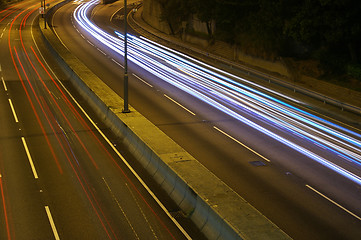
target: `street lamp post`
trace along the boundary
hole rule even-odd
[[[129,113],[130,111],[128,107],[128,77],[127,50],[127,0],[124,0],[124,107],[122,111],[124,113]]]
[[[46,29],[47,28],[46,19],[47,21],[46,16],[46,7],[45,0],[44,1],[44,8],[43,6],[44,12],[44,16],[43,14],[44,22],[44,28]]]

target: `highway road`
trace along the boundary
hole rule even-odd
[[[138,175],[133,168],[126,166],[127,161],[134,162],[134,160],[122,145],[116,143],[116,139],[78,96],[52,58],[41,39],[37,21],[39,1],[28,0],[18,3],[0,11],[0,76],[1,80],[0,99],[0,239],[46,240],[51,239],[171,239],[203,238],[190,222],[179,214],[177,209],[172,203],[154,184],[146,174]],[[187,227],[188,234],[178,222]],[[152,189],[158,197],[153,197]],[[47,3],[54,4],[53,0]]]
[[[135,37],[130,37],[130,88],[129,92],[130,104],[189,152],[233,189],[293,238],[298,239],[358,239],[361,233],[360,153],[360,130],[304,107],[301,103],[310,101],[304,98],[293,99],[289,94],[285,96],[214,68],[162,47],[155,49],[155,43]],[[123,68],[120,35],[115,34],[115,30],[122,32],[122,25],[115,25],[110,19],[115,16],[121,19],[122,11],[114,15],[122,7],[121,2],[97,6],[91,13],[93,7],[78,1],[67,4],[55,13],[52,22],[54,29],[64,45],[80,59],[99,77],[122,96],[122,84]],[[98,32],[97,38],[87,30],[89,23],[79,23],[85,20],[89,16],[103,32]],[[113,37],[104,37],[104,32]]]

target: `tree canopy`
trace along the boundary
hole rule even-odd
[[[238,45],[246,51],[257,52],[266,52],[272,55],[283,56],[289,56],[299,58],[311,58],[319,60],[325,69],[343,71],[348,64],[361,64],[361,1],[357,0],[231,0],[156,0],[162,3],[164,18],[173,26],[179,26],[179,21],[185,21],[191,15],[196,15],[198,19],[207,24],[214,22],[216,26],[215,32],[208,31],[209,37],[214,38]]]

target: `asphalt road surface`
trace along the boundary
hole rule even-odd
[[[204,92],[203,83],[192,84],[204,76],[184,66],[180,67],[171,64],[164,59],[135,46],[133,53],[138,50],[148,55],[141,60],[148,61],[148,65],[155,66],[160,62],[159,69],[174,71],[178,68],[178,73],[172,73],[172,79],[183,81],[182,75],[187,72],[186,76],[197,75],[192,81],[180,82],[190,88],[190,92],[183,91],[171,81],[164,81],[170,78],[170,71],[163,75],[153,73],[133,61],[129,63],[130,72],[129,85],[130,104],[171,137],[232,188],[288,234],[295,239],[358,239],[361,233],[360,187],[356,180],[352,180],[325,166],[303,151],[306,149],[360,178],[360,167],[357,161],[348,161],[351,154],[348,147],[342,147],[337,154],[328,148],[339,141],[328,137],[326,142],[315,140],[313,136],[322,137],[323,133],[308,129],[310,122],[299,124],[299,118],[289,119],[290,115],[279,113],[273,115],[274,108],[267,112],[275,104],[265,105],[267,101],[260,99],[251,109],[236,109],[237,105],[227,106],[242,116],[237,119],[231,116],[221,109],[208,103],[216,99],[225,104],[229,104],[224,99],[235,96],[222,88],[226,95],[209,95],[206,102],[199,97]],[[81,27],[72,14],[82,2],[72,2],[59,9],[52,20],[55,31],[65,46],[87,65],[99,77],[122,96],[123,57],[104,45],[105,40],[95,38]],[[98,6],[88,15],[99,27],[115,37],[114,30],[122,31],[121,26],[112,23],[111,18],[122,7],[120,2]],[[300,109],[327,120],[333,132],[337,129],[333,124],[339,125],[354,132],[356,141],[360,141],[360,130],[348,125],[327,117],[311,110],[309,105],[295,103],[313,101],[301,96],[295,96],[297,102],[271,92],[267,89],[255,88]],[[293,123],[301,127],[304,136],[289,130],[294,127]],[[283,138],[283,142],[277,141],[273,135],[267,134],[270,130]],[[289,142],[297,142],[297,146],[302,146],[302,150],[285,144]],[[208,93],[214,93],[221,88],[217,85],[214,89],[207,88]],[[251,127],[245,118],[263,128]],[[272,116],[273,120],[270,124],[264,114]],[[117,18],[122,19],[120,10]],[[341,132],[349,136],[343,128]],[[357,146],[353,151],[358,154]],[[294,94],[286,93],[289,97]],[[245,102],[250,100],[239,100]]]
[[[37,22],[39,1],[22,1],[0,12],[0,128],[0,239],[48,239],[187,239],[188,235],[175,219],[179,211],[167,198],[163,199],[153,198],[149,191],[138,179],[139,175],[128,168],[124,163],[134,160],[121,145],[117,145],[116,140],[78,96],[70,94],[73,90],[67,80],[54,62],[41,40]],[[193,238],[203,238],[196,229],[192,233],[192,225],[180,215],[179,219]],[[155,193],[162,198],[162,191]],[[153,190],[153,184],[150,180],[149,185]],[[145,180],[151,179],[143,174]]]

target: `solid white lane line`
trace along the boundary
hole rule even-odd
[[[0,63],[0,73],[2,71],[2,67]],[[3,35],[2,33],[0,38],[2,38],[2,34]]]
[[[12,112],[16,123],[18,123],[19,122],[17,116],[12,102],[11,99],[8,99]]]
[[[113,144],[96,124],[82,107],[74,97],[59,79],[54,72],[45,59],[36,43],[35,39],[33,36],[33,40],[36,46],[36,47],[45,63],[57,80],[58,82],[67,93],[73,101],[83,113],[86,117],[91,123],[108,144],[119,157],[137,179],[156,202],[160,207],[177,227],[183,234],[186,238],[186,239],[190,240],[192,239],[188,234],[178,222],[169,212],[167,209],[141,178],[130,165],[123,156],[116,148]]]
[[[174,103],[178,105],[179,106],[193,115],[197,115],[191,111],[176,101],[170,97],[165,94],[163,95]]]
[[[124,66],[122,65],[114,59],[111,59],[113,62],[124,69]]]
[[[137,179],[156,202],[171,220],[183,234],[188,240],[192,239],[188,234],[178,222],[169,212],[167,209],[152,191],[142,179],[135,171],[130,165],[120,152],[119,152],[113,144],[106,136],[102,131],[90,117],[87,113],[76,100],[67,89],[59,79],[58,81],[79,108],[91,123],[108,144],[119,157]]]
[[[60,80],[58,80],[59,82],[68,94],[83,113],[92,124],[98,132],[104,139],[113,150],[119,157],[132,173],[138,180],[146,190],[157,203],[166,214],[172,221],[188,240],[192,239],[188,234],[178,222],[169,212],[167,209],[152,191],[130,165],[120,152],[116,148],[113,144],[106,136],[102,131],[90,117],[87,113],[76,100],[67,89]]]
[[[359,220],[361,220],[361,217],[360,217],[347,209],[341,205],[329,198],[320,192],[308,185],[305,186],[307,187],[324,198],[329,201],[335,205],[348,213]]]
[[[5,91],[7,91],[7,87],[5,81],[3,77],[1,77],[2,81]]]
[[[55,28],[53,28],[53,30],[55,34],[63,46],[69,51],[70,51],[64,43],[58,34]],[[55,12],[52,18],[52,26],[54,26],[54,22],[55,16],[59,11],[55,11]],[[31,27],[31,33],[34,40],[32,29]],[[34,19],[33,22],[31,23],[34,23]]]
[[[60,240],[60,237],[59,236],[54,222],[49,208],[48,206],[45,206],[45,209],[50,223],[54,236],[56,240]]]
[[[268,162],[272,162],[270,160],[257,152],[241,142],[228,134],[215,126],[213,128],[215,129],[226,136],[242,146],[256,155]]]
[[[153,88],[153,86],[141,78],[135,74],[132,74],[133,76],[137,78],[137,79],[141,81],[145,84],[148,85],[148,86]]]
[[[26,153],[31,167],[33,174],[35,179],[38,179],[38,177],[33,161],[31,156],[26,142],[24,137],[21,137]]]

